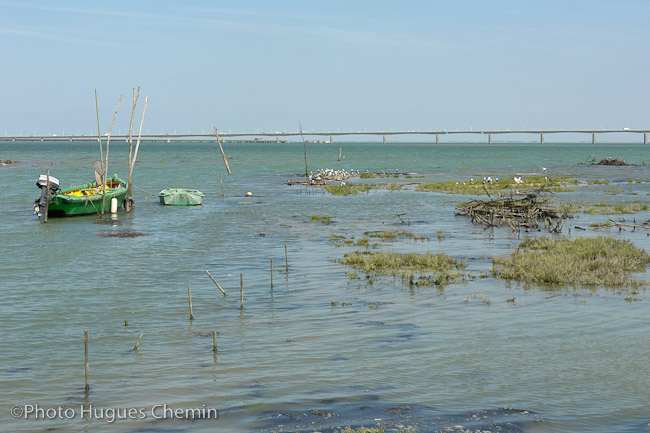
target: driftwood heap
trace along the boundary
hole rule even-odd
[[[473,200],[468,203],[457,206],[458,210],[455,214],[469,217],[473,223],[490,227],[498,227],[507,225],[514,231],[520,232],[522,227],[534,229],[538,228],[542,225],[552,233],[560,233],[563,220],[568,216],[562,215],[557,209],[549,206],[547,201],[539,198],[543,190],[539,190],[534,192],[525,194],[524,197],[503,197],[487,200]]]

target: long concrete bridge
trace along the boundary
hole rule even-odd
[[[624,128],[620,129],[552,129],[544,130],[538,129],[530,130],[526,129],[516,130],[431,130],[379,131],[330,131],[262,132],[218,133],[221,138],[242,143],[268,142],[279,141],[284,137],[329,137],[322,142],[334,142],[334,137],[347,136],[375,136],[382,137],[384,143],[389,136],[405,136],[410,135],[435,136],[437,145],[440,141],[440,136],[450,135],[481,135],[486,137],[486,141],[491,144],[494,135],[520,134],[530,134],[539,136],[539,144],[544,144],[546,135],[557,134],[582,134],[591,135],[592,143],[596,144],[596,135],[601,134],[610,134],[614,133],[637,134],[642,135],[644,144],[648,144],[648,136],[650,129],[637,129]],[[98,141],[97,135],[33,135],[31,136],[0,136],[0,141]],[[208,134],[203,133],[171,134],[161,133],[142,135],[142,139],[148,141],[168,142],[175,141],[213,141],[217,138],[214,133]],[[125,135],[112,135],[110,140],[123,141],[129,138]],[[246,137],[259,137],[257,138],[241,139]],[[105,135],[101,138],[106,139]]]

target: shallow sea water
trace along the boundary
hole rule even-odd
[[[350,279],[351,270],[336,261],[355,246],[337,247],[329,236],[362,237],[365,231],[396,229],[430,237],[428,241],[405,239],[383,243],[384,250],[445,252],[466,262],[468,272],[477,275],[490,269],[492,257],[511,253],[521,240],[507,228],[485,230],[454,214],[454,205],[468,197],[447,194],[378,190],[351,196],[333,196],[319,189],[286,185],[304,171],[303,144],[225,144],[233,175],[227,174],[217,146],[210,143],[143,143],[134,175],[136,210],[129,214],[52,219],[45,224],[32,214],[32,204],[40,192],[34,182],[47,168],[66,185],[91,181],[97,143],[0,143],[0,158],[16,161],[0,169],[2,196],[0,203],[0,431],[182,432],[331,431],[347,426],[383,424],[389,430],[417,426],[419,431],[626,432],[649,431],[650,378],[646,375],[650,308],[645,290],[636,296],[641,301],[625,302],[626,294],[601,288],[594,293],[522,286],[487,277],[438,288],[409,289],[399,278]],[[543,165],[550,175],[609,180],[609,185],[581,186],[578,191],[557,194],[559,200],[577,202],[648,203],[650,149],[642,144],[500,144],[342,143],[308,145],[309,168],[339,168],[408,173],[413,177],[370,179],[365,182],[417,182],[540,174]],[[583,214],[565,224],[564,236],[611,235],[650,251],[650,239],[644,231],[577,230],[609,217]],[[166,187],[193,187],[206,193],[203,206],[194,208],[162,207],[154,194]],[[155,418],[165,414],[160,407],[218,409],[219,415],[199,419]],[[109,171],[127,178],[125,143],[111,143]],[[26,405],[66,411],[68,416],[11,416]],[[608,167],[584,165],[588,158],[617,157],[640,166]],[[89,331],[90,393],[84,393],[84,327]],[[136,408],[140,413],[110,422],[111,410]],[[229,294],[224,298],[203,271],[208,270]],[[102,236],[115,232],[138,232],[146,235],[128,238]],[[308,221],[312,215],[333,215],[332,224]],[[623,217],[640,222],[650,218],[649,211]],[[189,320],[187,286],[191,286],[194,320]],[[212,352],[212,330],[218,330],[218,356]],[[244,310],[239,309],[240,273],[244,284]],[[219,184],[220,170],[226,195],[226,214]],[[270,258],[274,264],[274,289],[270,292]],[[394,216],[406,212],[410,227]],[[144,334],[138,352],[132,350],[140,334]],[[84,418],[81,405],[96,411]],[[286,244],[290,271],[284,274]],[[337,162],[339,146],[345,158]]]

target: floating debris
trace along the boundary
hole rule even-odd
[[[115,232],[108,232],[100,233],[100,236],[105,237],[129,238],[133,238],[143,236],[148,236],[151,234],[147,233],[138,232],[126,231],[117,231]]]

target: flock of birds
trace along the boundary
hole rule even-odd
[[[350,170],[342,169],[336,170],[328,168],[323,169],[318,169],[316,173],[310,171],[307,177],[307,181],[312,185],[328,180],[332,180],[341,181],[340,186],[345,186],[345,180],[360,175],[360,171],[352,169]],[[490,184],[499,183],[500,179],[497,177],[493,178],[490,176],[484,176],[482,180],[482,184]],[[522,184],[526,181],[520,176],[514,176],[513,179],[516,184]],[[469,183],[473,185],[478,181],[473,178],[470,178]],[[541,171],[545,173],[547,171],[547,167],[541,167]],[[400,173],[397,168],[394,173]],[[366,173],[370,172],[366,168]],[[545,181],[547,181],[548,177],[545,177]],[[457,181],[455,185],[460,185]],[[288,184],[292,184],[289,180]]]

